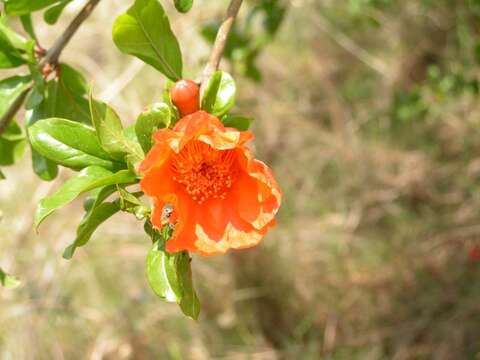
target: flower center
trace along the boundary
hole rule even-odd
[[[235,155],[234,150],[216,150],[207,144],[200,141],[191,141],[181,150],[179,154],[174,155],[172,163],[172,169],[174,173],[173,180],[183,185],[187,193],[200,205],[209,198],[222,199],[226,197],[228,189],[231,188],[235,175],[234,163]]]

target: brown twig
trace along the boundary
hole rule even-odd
[[[211,75],[217,70],[223,54],[225,49],[229,34],[233,26],[233,24],[241,6],[243,0],[231,0],[227,10],[225,18],[220,27],[218,31],[209,60],[203,72],[202,77],[202,86],[206,82]]]
[[[82,9],[65,30],[55,42],[52,46],[47,52],[45,56],[40,63],[40,66],[47,64],[55,65],[58,61],[58,59],[61,53],[70,40],[79,28],[82,23],[86,20],[101,0],[90,0]]]
[[[46,53],[45,55],[39,63],[40,70],[47,65],[54,67],[57,65],[59,57],[65,47],[84,21],[85,21],[97,5],[102,0],[90,0],[82,9],[65,30]],[[11,105],[0,119],[0,135],[4,132],[11,120],[20,109],[24,102],[32,87],[29,87],[20,94]]]

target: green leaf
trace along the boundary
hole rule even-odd
[[[12,76],[14,77],[7,78],[0,81],[0,116],[4,115],[7,110],[23,92],[30,86],[31,78],[30,76]]]
[[[5,273],[0,267],[0,285],[1,285],[6,288],[11,289],[18,287],[20,285],[20,281],[14,277]]]
[[[59,208],[69,203],[81,194],[96,188],[109,185],[134,183],[137,180],[135,174],[127,170],[122,170],[116,173],[112,173],[104,168],[97,166],[89,166],[81,171],[75,176],[66,181],[56,193],[43,199],[39,204],[36,211],[34,225],[36,229],[45,218]]]
[[[174,0],[174,4],[177,10],[182,13],[186,13],[192,8],[193,4],[193,0]]]
[[[81,74],[71,67],[65,64],[61,64],[60,69],[60,76],[56,88],[56,94],[53,112],[53,116],[66,118],[87,124],[91,124],[91,120],[85,80]]]
[[[117,47],[123,52],[137,57],[158,70],[174,81],[182,78],[182,58],[180,48],[177,40],[171,29],[167,15],[158,0],[135,0],[133,6],[129,8],[127,12],[119,16],[116,20],[113,27],[113,39]]]
[[[234,128],[241,131],[245,131],[249,129],[250,126],[254,119],[250,117],[246,117],[238,115],[232,115],[228,114],[221,118],[224,125],[224,126]]]
[[[135,125],[135,130],[139,142],[144,152],[147,153],[153,145],[152,135],[156,129],[169,127],[172,115],[170,108],[166,103],[161,102],[159,103],[155,103],[151,105],[144,111],[140,114]]]
[[[23,28],[28,35],[33,39],[36,40],[37,38],[32,21],[32,18],[30,14],[26,14],[21,16],[20,17],[21,23]]]
[[[95,230],[104,222],[120,210],[119,201],[111,202],[102,202],[116,190],[115,186],[105,186],[98,192],[92,205],[83,218],[77,229],[77,235],[73,243],[64,250],[63,257],[70,260],[73,256],[76,249],[77,248],[85,245],[90,239]]]
[[[147,278],[152,289],[158,297],[166,301],[180,303],[183,292],[178,278],[177,267],[178,254],[170,254],[159,248],[159,241],[156,241],[148,253],[146,261],[146,268]]]
[[[87,98],[86,100],[87,88],[86,82],[81,74],[71,67],[65,64],[60,64],[59,69],[59,77],[58,81],[52,80],[47,83],[45,88],[43,100],[30,111],[26,111],[25,122],[28,127],[32,125],[39,120],[53,117],[62,118],[67,118],[79,122],[90,123],[90,113]],[[32,163],[34,172],[42,179],[48,181],[54,179],[58,172],[58,167],[54,162],[39,154],[36,150],[32,148]],[[43,81],[43,78],[39,81]]]
[[[34,86],[27,99],[25,103],[25,107],[28,111],[34,108],[40,104],[44,99],[44,94],[41,89],[37,86]]]
[[[44,18],[45,22],[51,25],[55,24],[60,16],[64,9],[72,0],[62,0],[62,1],[52,6],[46,10],[44,14]]]
[[[26,50],[26,46],[27,42],[26,39],[19,35],[8,26],[5,18],[0,16],[0,69],[14,68],[27,63],[26,58],[24,57]]]
[[[7,47],[2,44],[2,40],[0,38],[0,69],[8,69],[17,67],[26,63],[26,61],[20,56],[19,56],[18,52]]]
[[[27,14],[41,9],[58,2],[60,0],[3,0],[4,4],[5,12],[9,15],[14,16],[18,16]]]
[[[46,158],[33,149],[32,150],[32,166],[34,171],[42,180],[46,181],[50,181],[56,178],[58,174],[58,166],[52,161]]]
[[[108,169],[115,169],[122,165],[115,162],[102,148],[99,143],[94,129],[86,125],[68,120],[56,118],[49,118],[37,122],[28,129],[30,142],[33,148],[43,156],[61,165],[78,170],[90,166],[95,165],[104,167]]]
[[[0,180],[5,180],[6,178],[3,172],[0,170]]]
[[[31,148],[32,166],[34,171],[42,180],[49,181],[55,179],[58,174],[58,166],[52,161],[41,155],[33,148]],[[39,105],[32,110],[26,111],[25,116],[25,124],[27,128],[32,125],[40,119],[49,117],[48,104],[45,98]]]
[[[149,283],[155,294],[165,301],[178,303],[183,313],[188,316],[196,320],[198,318],[200,310],[200,304],[193,286],[191,268],[191,258],[187,252],[180,252],[171,254],[165,251],[164,246],[172,231],[168,228],[164,228],[161,233],[155,230],[151,227],[151,223],[147,221],[145,224],[145,231],[149,234],[153,241],[153,245],[147,256],[146,265],[147,278]]]
[[[191,266],[191,259],[187,252],[179,253],[179,259],[177,263],[177,269],[180,282],[182,286],[183,291],[183,295],[180,302],[180,307],[183,313],[196,321],[198,319],[200,312],[200,303],[197,295],[193,286]]]
[[[6,18],[2,17],[0,20],[0,37],[7,41],[11,46],[18,50],[22,52],[26,52],[27,41],[24,37],[20,35],[8,26]]]
[[[143,159],[143,153],[138,143],[132,141],[127,138],[124,132],[120,119],[114,110],[105,103],[97,101],[94,101],[90,93],[90,109],[92,122],[96,129],[96,133],[102,148],[114,158],[118,160],[124,160],[125,156],[130,154],[133,155],[139,159]]]
[[[132,206],[137,206],[142,205],[141,201],[135,195],[120,187],[118,187],[118,191],[120,196],[120,204],[122,209],[125,209]]]
[[[22,157],[25,152],[26,147],[25,134],[15,121],[11,121],[7,127],[4,133],[0,135],[0,165],[3,166],[11,165],[18,161]]]
[[[235,83],[230,74],[222,71],[216,71],[209,79],[201,96],[202,109],[218,117],[225,115],[233,106],[235,102],[236,88]]]
[[[58,81],[52,80],[47,83],[46,93],[49,115],[46,117],[52,117],[63,118],[87,124],[91,124],[91,120],[89,104],[87,96],[87,85],[83,75],[73,68],[65,64],[60,64],[59,69],[59,77]]]

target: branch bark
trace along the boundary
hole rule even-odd
[[[90,0],[81,10],[47,52],[45,56],[40,63],[40,66],[47,64],[56,65],[57,62],[61,53],[70,40],[79,28],[82,23],[86,20],[101,0]]]
[[[214,72],[218,70],[219,65],[225,49],[229,34],[232,28],[240,8],[243,0],[231,0],[227,10],[225,18],[220,27],[217,34],[212,50],[209,60],[203,72],[202,77],[202,87],[208,79]]]
[[[101,0],[90,0],[82,9],[56,41],[41,60],[39,63],[40,68],[48,64],[52,65],[54,67],[57,65],[59,57],[64,49],[81,25],[88,17]],[[17,97],[12,104],[2,116],[0,119],[0,135],[4,132],[10,122],[22,106],[32,87],[29,87]]]

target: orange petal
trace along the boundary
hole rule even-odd
[[[175,191],[177,184],[173,180],[173,175],[170,169],[170,162],[166,162],[160,167],[155,167],[148,171],[140,182],[140,185],[145,194],[153,197],[160,198],[166,195]]]
[[[195,233],[197,238],[195,245],[201,255],[213,255],[223,253],[230,249],[241,249],[251,247],[257,245],[263,238],[270,226],[270,224],[259,230],[255,229],[251,224],[241,218],[232,206],[229,206],[229,199],[223,201],[224,218],[228,219],[221,238],[217,239],[208,233],[208,226],[201,220],[196,226]],[[201,212],[207,209],[200,209]]]
[[[178,220],[175,226],[174,232],[171,238],[166,245],[166,250],[171,253],[185,250],[191,252],[196,252],[195,241],[196,241],[195,228],[197,213],[197,204],[191,200],[189,196],[180,191],[178,193],[173,205],[174,205],[176,216]]]
[[[220,241],[224,236],[229,219],[229,208],[231,204],[225,200],[221,199],[209,199],[199,207],[200,211],[199,212],[198,222],[201,227],[210,238],[215,241]]]
[[[238,150],[238,156],[240,167],[243,171],[232,188],[232,191],[239,214],[244,220],[252,224],[255,229],[262,229],[273,220],[279,208],[282,196],[281,191],[272,174],[270,169],[262,162],[253,158],[249,150],[244,147]]]

